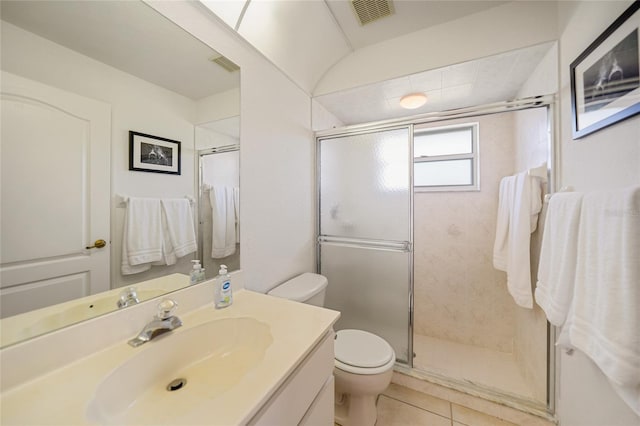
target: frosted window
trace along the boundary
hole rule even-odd
[[[471,127],[454,130],[441,130],[431,131],[427,133],[416,133],[414,139],[414,157],[450,155],[457,154],[469,154],[473,152],[473,136]]]
[[[479,189],[478,180],[478,123],[467,124],[433,128],[416,128],[414,132],[414,187],[423,190],[470,190]]]
[[[463,159],[461,160],[452,160],[444,161],[424,162],[416,163],[414,167],[414,181],[416,186],[442,186],[465,185],[473,185],[473,164],[471,159]]]

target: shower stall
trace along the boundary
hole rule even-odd
[[[542,412],[549,410],[554,386],[549,380],[552,356],[546,319],[539,308],[525,309],[517,306],[507,291],[506,274],[493,268],[492,258],[496,224],[499,182],[503,177],[546,164],[550,176],[542,191],[553,188],[552,109],[551,98],[538,97],[445,113],[424,116],[317,133],[318,223],[318,271],[329,278],[326,306],[343,312],[335,329],[358,328],[378,334],[390,343],[397,354],[397,371],[501,402]],[[532,281],[535,285],[542,222],[531,238]]]
[[[199,228],[199,257],[207,279],[215,277],[218,273],[220,265],[225,264],[230,272],[240,268],[239,221],[239,145],[229,145],[199,150]]]

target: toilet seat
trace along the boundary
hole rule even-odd
[[[334,347],[335,353],[335,366],[341,370],[355,374],[370,375],[383,373],[391,368],[395,362],[395,354],[392,348],[385,340],[374,334],[361,330],[346,329],[337,331]]]

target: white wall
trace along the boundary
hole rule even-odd
[[[318,131],[330,129],[344,126],[344,123],[341,121],[325,108],[324,106],[314,99],[312,101],[312,126],[314,131]]]
[[[194,195],[194,136],[193,125],[196,115],[196,105],[194,101],[130,75],[2,21],[2,69],[56,87],[110,104],[112,108],[111,151],[111,193],[142,197],[180,197]],[[182,172],[181,176],[128,171],[129,134],[131,130],[181,141],[182,161]],[[174,272],[189,272],[191,256],[187,256],[171,267],[154,267],[148,272],[126,276],[120,274],[123,221],[125,209],[117,206],[113,200],[111,210],[111,277],[112,287],[118,287]]]
[[[241,266],[244,272],[246,287],[258,291],[266,291],[281,282],[300,273],[315,270],[315,245],[313,240],[315,219],[314,186],[314,143],[311,128],[311,113],[310,98],[255,50],[211,13],[204,10],[201,5],[190,2],[146,1],[150,5],[209,45],[241,67],[241,132],[242,148],[240,152],[241,207]]]
[[[475,14],[359,49],[342,59],[329,70],[318,83],[313,91],[314,96],[385,80],[426,70],[433,69],[541,43],[555,40],[557,35],[556,2],[548,1],[515,1]]]
[[[640,116],[636,116],[578,140],[572,140],[571,129],[570,86],[569,66],[632,2],[628,1],[582,1],[582,2],[559,2],[560,52],[560,94],[561,186],[571,185],[578,191],[619,188],[624,186],[640,184]],[[559,417],[562,426],[594,426],[598,425],[619,426],[640,425],[640,418],[633,413],[615,393],[602,373],[585,355],[577,351],[572,357],[562,353],[560,357],[559,398]]]
[[[214,147],[233,145],[238,145],[240,141],[235,138],[225,134],[199,126],[195,126],[195,144],[196,150],[201,150]]]
[[[216,94],[200,99],[196,103],[196,124],[202,124],[227,118],[237,116],[240,112],[240,88],[236,88],[231,90]]]

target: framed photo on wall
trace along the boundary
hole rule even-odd
[[[181,142],[169,139],[137,132],[129,131],[129,170],[181,175]]]
[[[570,65],[573,139],[577,139],[630,117],[640,112],[640,1],[636,1]]]

